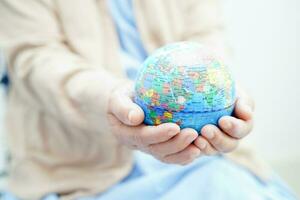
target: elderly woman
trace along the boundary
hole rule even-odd
[[[225,117],[220,120],[219,126],[208,125],[201,130],[201,136],[193,129],[180,129],[176,124],[168,123],[157,126],[147,126],[142,124],[144,114],[140,107],[132,102],[129,94],[132,87],[129,79],[134,77],[139,64],[155,49],[167,43],[185,40],[197,41],[215,49],[221,56],[226,57],[226,48],[223,37],[223,29],[218,0],[166,0],[162,1],[122,0],[0,0],[0,44],[6,55],[10,80],[7,119],[7,129],[12,160],[10,164],[9,189],[2,194],[3,199],[87,199],[169,199],[204,199],[208,200],[225,199],[295,199],[282,182],[269,173],[265,173],[265,167],[248,151],[243,148],[235,150],[239,141],[251,131],[253,124],[253,102],[245,92],[238,90],[239,98],[236,104],[234,117]],[[133,157],[132,147],[147,153],[136,153]],[[232,152],[225,155],[221,153]]]

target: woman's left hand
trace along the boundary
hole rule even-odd
[[[238,146],[239,140],[243,138],[250,133],[253,127],[253,120],[254,102],[252,98],[244,91],[241,88],[237,87],[237,100],[235,105],[234,114],[233,116],[225,116],[220,119],[218,123],[219,127],[212,125],[207,125],[201,129],[201,135],[193,143],[206,155],[212,155],[220,153],[225,153],[233,151]]]

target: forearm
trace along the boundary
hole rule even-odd
[[[57,16],[57,10],[53,1],[43,0],[30,0],[26,1],[12,0],[2,0],[0,3],[0,47],[4,49],[7,59],[11,84],[11,88],[18,93],[24,104],[43,111],[64,123],[70,123],[81,128],[94,128],[97,124],[98,128],[105,122],[108,97],[110,92],[118,80],[115,76],[105,70],[103,66],[95,66],[91,64],[81,56],[72,50],[68,45],[60,23]]]
[[[62,45],[56,43],[56,45],[33,47],[29,47],[20,51],[9,51],[8,59],[14,59],[9,68],[12,85],[12,89],[16,90],[27,104],[35,109],[39,109],[44,112],[60,120],[64,123],[70,123],[81,128],[96,128],[95,125],[101,124],[105,121],[108,98],[112,89],[113,89],[119,80],[111,74],[100,67],[95,67],[89,64],[78,56],[72,53]]]

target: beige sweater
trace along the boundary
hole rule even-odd
[[[118,40],[111,17],[105,0],[0,0],[0,46],[4,49],[7,56],[10,78],[12,82],[9,94],[7,118],[7,127],[10,149],[12,156],[9,183],[10,190],[23,199],[37,199],[46,194],[52,192],[59,193],[70,199],[84,195],[91,195],[102,192],[117,182],[130,172],[132,164],[131,152],[123,146],[119,145],[109,130],[106,117],[108,98],[112,89],[123,76],[120,63]],[[144,45],[149,53],[161,45],[171,42],[183,40],[193,40],[202,42],[215,48],[224,56],[226,51],[224,47],[223,30],[218,0],[134,0],[134,7],[137,23]],[[261,171],[243,152],[249,155],[248,151],[240,151],[230,156],[257,172]],[[242,155],[238,159],[236,155]]]

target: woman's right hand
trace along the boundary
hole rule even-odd
[[[201,152],[192,142],[198,137],[198,133],[193,129],[188,128],[181,130],[177,124],[173,123],[166,123],[156,126],[148,126],[143,124],[144,118],[144,112],[139,106],[132,101],[132,84],[127,84],[119,87],[113,91],[110,97],[108,111],[108,118],[112,132],[116,137],[120,144],[126,145],[128,148],[137,149],[152,155],[156,158],[166,163],[185,165],[191,162],[195,159],[200,156]]]

